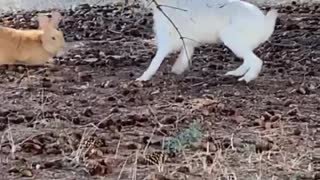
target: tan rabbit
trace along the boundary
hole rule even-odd
[[[57,29],[59,23],[61,19],[61,14],[58,12],[51,12],[51,18],[43,15],[38,16],[39,28],[38,30],[19,30],[11,28],[4,27],[0,27],[0,64],[16,64],[37,65],[41,65],[46,64],[55,56],[62,51],[65,45],[65,40],[62,32]]]

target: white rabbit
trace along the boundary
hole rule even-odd
[[[268,40],[274,31],[276,21],[278,14],[276,10],[272,9],[266,15],[257,7],[247,2],[236,0],[155,0],[160,4],[163,11],[172,21],[178,29],[184,38],[185,46],[173,24],[169,20],[156,6],[152,0],[145,0],[145,4],[150,4],[154,14],[154,29],[156,36],[157,53],[148,68],[141,77],[137,78],[138,81],[149,81],[159,68],[162,62],[167,55],[175,51],[181,51],[179,56],[172,68],[172,72],[176,74],[182,74],[189,66],[189,60],[191,60],[195,47],[205,43],[218,43],[222,41],[237,56],[244,59],[243,64],[236,69],[228,72],[225,74],[240,77],[239,81],[245,80],[247,83],[257,78],[262,68],[263,61],[254,54],[253,50],[262,43]]]

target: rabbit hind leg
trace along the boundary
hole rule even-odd
[[[220,38],[227,47],[237,56],[241,58],[243,58],[244,61],[242,65],[235,70],[227,72],[226,74],[228,75],[239,76],[243,76],[238,80],[241,81],[243,80],[247,82],[247,83],[257,78],[262,68],[263,62],[260,58],[255,55],[246,40],[241,33],[231,26],[227,26],[220,34]]]

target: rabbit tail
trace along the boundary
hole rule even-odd
[[[276,20],[278,16],[277,10],[273,9],[272,9],[266,14],[265,19],[265,40],[268,40],[273,33],[275,28]]]

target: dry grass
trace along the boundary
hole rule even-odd
[[[146,167],[138,163],[138,158],[144,158],[144,154],[145,149],[140,148],[130,155],[123,155],[127,153],[119,149],[121,143],[120,139],[115,153],[112,159],[123,162],[119,170],[117,179],[130,179],[134,180],[143,177],[148,180],[151,176],[157,176],[162,175],[168,178],[175,179],[180,179],[184,177],[188,179],[200,180],[204,177],[211,179],[239,180],[247,176],[247,180],[261,180],[270,179],[274,180],[279,179],[279,172],[283,172],[283,179],[289,178],[292,179],[301,179],[300,173],[304,175],[308,174],[312,175],[315,165],[309,162],[309,158],[316,155],[307,147],[299,152],[306,152],[298,155],[287,149],[280,149],[276,146],[269,150],[261,153],[255,152],[255,147],[249,145],[241,147],[231,140],[243,135],[240,133],[232,137],[226,137],[230,140],[230,147],[226,148],[222,148],[220,144],[216,144],[214,148],[210,142],[202,141],[203,145],[206,145],[206,149],[191,151],[182,153],[179,162],[167,162],[151,165]],[[82,145],[86,138],[90,137],[95,128],[83,128],[83,135],[78,147],[67,157],[62,158],[71,160],[72,164],[76,166],[85,166],[86,159],[85,155],[90,148]],[[19,128],[10,128],[3,134],[2,139],[7,139],[10,143],[10,147],[11,157],[8,159],[14,159],[16,148],[19,148],[25,141],[19,142],[23,139],[30,139],[29,133],[25,133],[23,137]],[[288,141],[289,137],[280,134],[281,129],[279,128],[263,135],[262,139],[269,137],[273,137],[277,143]],[[285,128],[284,134],[290,134],[290,128]],[[43,134],[41,131],[34,133],[34,129],[32,134]],[[68,132],[69,127],[64,129]],[[277,175],[272,173],[278,171]],[[18,139],[13,137],[20,137]],[[5,161],[9,162],[7,158]],[[148,176],[145,174],[151,174]]]

